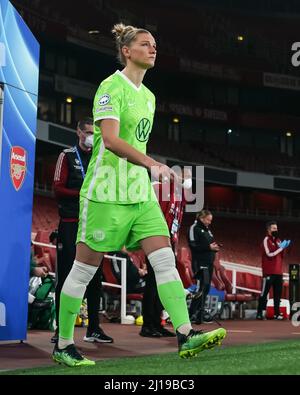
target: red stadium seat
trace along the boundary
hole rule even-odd
[[[49,233],[48,231],[38,230],[35,237],[34,241],[42,243],[49,244]],[[34,254],[38,256],[39,257],[43,256],[44,251],[45,247],[37,245],[34,245]]]
[[[112,283],[112,284],[119,285],[118,282],[111,269],[111,264],[110,259],[107,258],[103,258],[102,265],[102,270],[105,281],[105,282]],[[107,291],[111,294],[118,295],[120,294],[120,289],[118,288],[107,286],[105,285],[104,284],[103,289]]]
[[[225,285],[220,276],[219,271],[215,271],[217,270],[214,267],[212,278],[212,283],[214,287],[218,290],[225,290]]]
[[[56,200],[52,198],[43,196],[35,195],[34,198],[33,207],[32,228],[32,232],[44,231],[50,233],[58,227],[59,219],[58,213],[57,204]]]
[[[195,281],[193,278],[193,273],[191,265],[191,253],[188,247],[180,247],[178,250],[176,259],[177,267],[179,274],[185,288],[189,288]]]
[[[105,281],[105,282],[110,283],[117,285],[120,285],[112,270],[111,263],[111,259],[107,258],[103,258],[102,265],[102,270]],[[108,292],[108,293],[116,296],[120,296],[121,293],[121,289],[104,285],[104,290]],[[143,298],[143,293],[128,293],[126,297],[128,302],[129,301],[133,300],[137,300],[141,301]],[[135,256],[135,264],[137,261],[137,256]],[[130,256],[132,260],[132,253],[130,253]]]
[[[49,272],[51,272],[55,273],[56,269],[56,249],[50,247],[44,246],[34,245],[34,255],[39,266],[46,266]],[[50,244],[49,239],[49,232],[47,231],[38,231],[36,234],[34,241],[39,242],[46,244]]]

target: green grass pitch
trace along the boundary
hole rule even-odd
[[[53,363],[49,360],[49,367],[45,367],[29,369],[21,369],[13,371],[1,371],[0,375],[213,375],[283,375],[287,374],[300,375],[300,369],[299,359],[300,351],[300,341],[295,340],[281,341],[251,345],[217,347],[213,350],[203,351],[198,357],[187,360],[180,359],[176,353],[172,353],[140,357],[120,358],[98,361],[94,367],[84,367],[70,368]]]

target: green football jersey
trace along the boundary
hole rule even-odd
[[[81,189],[80,195],[94,201],[119,204],[132,204],[155,198],[148,174],[146,169],[122,159],[105,148],[102,138],[99,120],[114,119],[119,121],[119,137],[139,151],[146,154],[146,147],[152,127],[155,109],[155,97],[151,91],[142,84],[138,89],[122,72],[117,71],[101,83],[95,95],[93,110],[94,126],[94,142],[92,155],[84,182]]]

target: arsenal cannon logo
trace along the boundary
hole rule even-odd
[[[24,181],[26,173],[27,167],[27,153],[24,148],[23,148],[19,146],[15,146],[11,148],[10,159],[10,174],[12,182],[13,185],[16,191],[19,191]]]

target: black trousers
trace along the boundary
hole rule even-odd
[[[143,298],[142,302],[143,322],[143,326],[149,328],[160,329],[161,327],[161,318],[162,312],[164,308],[160,300],[154,271],[148,259],[146,257],[147,270],[147,274],[145,277],[145,284]],[[171,239],[171,247],[175,255],[176,244]]]
[[[259,299],[257,314],[262,314],[262,311],[266,309],[267,301],[267,296],[270,290],[271,286],[273,287],[274,303],[274,314],[279,316],[280,312],[280,300],[282,292],[282,285],[283,279],[282,275],[273,274],[268,276],[263,277],[263,282],[261,295]]]
[[[56,321],[58,326],[59,319],[60,296],[63,285],[73,265],[76,253],[76,242],[78,226],[78,222],[64,222],[60,221],[58,229],[57,248],[56,282],[55,296],[56,310]],[[99,312],[100,300],[102,293],[102,277],[101,268],[99,267],[90,283],[88,284],[85,295],[87,299],[88,317],[88,330],[95,330],[99,325]]]
[[[161,327],[161,316],[163,309],[163,305],[162,305],[159,297],[158,292],[155,276],[153,269],[147,258],[146,260],[148,273],[145,277],[145,284],[143,298],[142,302],[143,322],[144,327],[157,329]]]
[[[194,265],[193,269],[195,278],[200,281],[200,286],[201,296],[197,298],[193,298],[190,306],[189,313],[191,319],[199,322],[203,322],[203,317],[204,309],[206,298],[210,290],[211,281],[213,272],[213,264],[203,264],[199,262],[199,264]],[[202,267],[203,269],[199,269]]]

